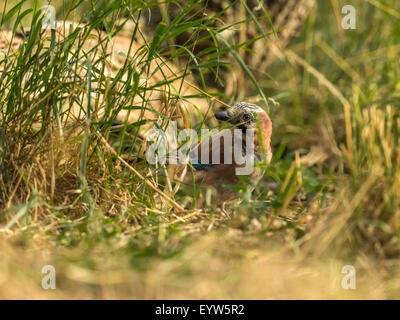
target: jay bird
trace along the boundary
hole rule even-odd
[[[267,113],[260,107],[254,104],[246,102],[238,102],[225,111],[216,113],[215,116],[218,120],[228,122],[234,126],[223,130],[216,134],[201,141],[190,150],[190,159],[192,170],[188,170],[181,181],[185,184],[194,184],[202,189],[211,187],[215,192],[212,193],[212,204],[218,206],[223,205],[224,202],[232,200],[238,197],[237,192],[232,189],[224,187],[227,185],[243,185],[243,181],[237,176],[241,175],[241,168],[245,176],[251,181],[253,185],[257,184],[264,173],[262,169],[253,164],[264,161],[270,163],[272,156],[271,145],[272,123]],[[242,160],[238,161],[234,156],[235,152],[234,148],[238,149]],[[246,172],[245,168],[249,163],[253,167]],[[217,158],[219,154],[219,162],[213,161],[213,156]],[[247,186],[252,192],[253,186]],[[202,153],[209,152],[209,154],[202,155]]]

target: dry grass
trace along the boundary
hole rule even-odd
[[[135,22],[141,14],[159,8],[146,8],[136,1],[127,9],[123,0],[92,6],[84,0],[71,14],[77,20],[87,17],[74,27],[76,34],[38,34],[33,27],[25,38],[13,39],[10,29],[22,9],[1,24],[0,87],[0,240],[0,298],[132,298],[257,299],[306,298],[385,299],[398,298],[399,280],[398,272],[400,199],[398,193],[400,177],[399,121],[398,2],[357,1],[357,30],[343,30],[340,25],[342,1],[319,1],[303,24],[301,34],[287,48],[274,46],[276,55],[263,76],[255,72],[250,57],[261,58],[256,49],[275,38],[269,29],[260,30],[258,24],[269,20],[262,14],[252,17],[242,2],[231,8],[233,17],[241,17],[239,25],[231,25],[217,16],[200,14],[204,8],[193,2],[179,10],[171,4],[170,13],[155,31]],[[150,166],[142,157],[147,146],[142,135],[153,126],[165,128],[171,120],[179,119],[181,127],[216,126],[210,112],[243,96],[234,87],[245,82],[254,86],[246,91],[245,98],[269,107],[274,126],[274,158],[263,179],[252,194],[240,188],[241,202],[227,205],[228,216],[210,206],[202,210],[194,209],[195,198],[167,179],[166,168]],[[48,291],[41,289],[41,267],[48,264],[56,266],[58,290]],[[342,267],[349,264],[357,269],[357,290],[345,290],[341,287]],[[37,16],[32,23],[23,20],[22,25],[41,26]],[[247,26],[257,35],[248,35],[253,42],[241,31]],[[262,102],[261,92],[276,104]],[[120,32],[112,33],[125,21],[126,25]],[[12,8],[13,2],[6,2],[6,13]],[[230,68],[237,78],[230,82]],[[221,16],[229,17],[229,10]]]

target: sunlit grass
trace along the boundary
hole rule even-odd
[[[296,39],[286,48],[281,49],[263,78],[255,75],[251,63],[242,55],[256,41],[268,42],[275,35],[266,11],[261,22],[244,7],[245,17],[231,26],[219,23],[235,6],[206,15],[200,1],[189,1],[173,15],[165,14],[157,28],[148,28],[149,10],[160,4],[144,1],[75,1],[54,4],[68,22],[54,33],[42,31],[39,1],[5,1],[0,27],[0,33],[15,31],[19,46],[0,48],[0,238],[0,297],[23,297],[16,287],[22,282],[31,298],[240,298],[397,298],[400,200],[398,193],[400,177],[399,121],[399,4],[395,1],[356,1],[357,30],[343,30],[340,26],[342,1],[317,1]],[[274,155],[263,179],[252,194],[240,186],[230,186],[241,192],[241,201],[227,205],[228,217],[212,206],[196,209],[194,196],[176,189],[175,181],[166,180],[168,168],[151,166],[144,159],[144,133],[153,126],[165,128],[171,120],[179,120],[182,127],[216,126],[210,116],[222,103],[229,104],[237,98],[225,94],[222,87],[235,68],[241,69],[239,82],[249,82],[249,92],[236,94],[255,100],[269,110],[274,126],[273,139]],[[48,293],[40,287],[41,266],[52,263],[57,269],[57,291]],[[340,285],[342,266],[352,263],[358,270],[358,291],[344,291]],[[225,32],[244,28],[249,24],[255,24],[259,36],[238,44]],[[191,34],[184,46],[176,45],[175,38]],[[172,1],[167,1],[163,12],[173,9]],[[208,48],[197,50],[203,43]]]

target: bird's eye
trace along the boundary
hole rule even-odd
[[[248,114],[244,114],[242,118],[243,121],[246,122],[250,121],[251,120],[251,116]]]

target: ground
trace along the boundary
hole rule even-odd
[[[400,3],[396,1],[352,1],[356,14],[356,29],[343,29],[341,8],[347,3],[337,0],[317,2],[287,47],[281,48],[261,77],[245,59],[251,50],[251,43],[209,37],[221,47],[198,52],[189,44],[203,39],[194,30],[211,31],[205,20],[189,20],[197,5],[191,2],[183,9],[182,20],[165,20],[149,40],[133,44],[142,64],[124,63],[126,55],[109,58],[107,42],[118,28],[109,21],[136,21],[139,13],[148,11],[138,1],[129,8],[123,0],[93,7],[84,1],[63,20],[82,20],[83,29],[63,39],[39,36],[41,21],[26,8],[39,13],[40,2],[25,1],[20,9],[13,0],[3,4],[0,33],[36,25],[25,39],[21,35],[13,50],[0,52],[0,153],[0,298],[116,298],[131,299],[193,298],[198,299],[349,298],[390,299],[399,297],[400,278],[398,273],[400,196],[399,99]],[[160,127],[177,118],[181,127],[199,127],[203,115],[205,126],[216,127],[217,123],[209,116],[223,103],[229,105],[237,99],[255,101],[268,110],[273,123],[273,157],[264,177],[252,193],[239,188],[241,201],[228,204],[225,215],[211,204],[202,208],[191,207],[192,195],[169,187],[164,170],[155,168],[143,160],[144,142],[142,132],[155,123]],[[229,63],[250,87],[244,92],[224,94],[223,80],[229,77]],[[44,290],[42,268],[47,265],[55,266],[56,290]],[[160,61],[173,67],[167,72],[175,79],[168,81],[158,74],[153,84],[149,79]],[[275,35],[267,33],[267,23],[259,30],[256,22],[248,12],[247,19],[237,25],[253,24],[263,41]],[[172,45],[175,37],[189,30],[196,35],[186,47]],[[356,289],[347,289],[342,279],[350,275],[344,266],[354,266],[356,274]],[[116,122],[116,114],[129,111],[136,116],[134,122]],[[181,85],[186,94],[172,90],[186,72],[188,80]],[[192,98],[200,107],[197,112],[190,104]],[[129,50],[129,40],[123,49]]]

